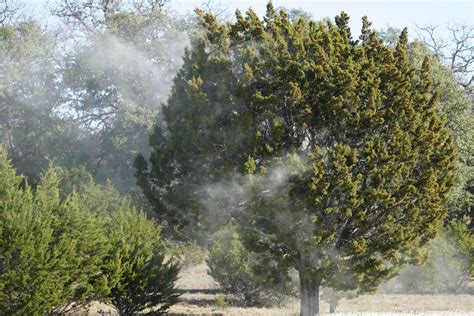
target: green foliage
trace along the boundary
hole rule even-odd
[[[144,213],[136,211],[130,198],[121,195],[110,183],[106,186],[96,184],[91,176],[82,168],[69,171],[62,169],[61,186],[64,192],[76,192],[79,198],[91,214],[96,214],[102,221],[103,234],[106,238],[108,247],[107,253],[103,259],[101,274],[105,279],[106,295],[101,299],[111,302],[122,315],[130,315],[151,307],[157,307],[157,312],[163,312],[177,301],[177,295],[174,285],[179,270],[177,265],[165,259],[166,252],[160,240],[160,228],[154,221],[147,218]],[[174,258],[173,254],[167,258]]]
[[[110,265],[110,270],[106,270],[106,275],[117,275],[117,281],[110,290],[110,301],[117,309],[120,315],[133,315],[151,307],[158,313],[164,312],[172,305],[177,302],[178,294],[174,286],[179,270],[178,265],[169,260],[165,260],[165,252],[160,242],[160,229],[154,222],[146,218],[145,214],[126,209],[118,210],[111,214],[106,233],[112,245],[112,250],[110,254],[113,264]]]
[[[216,307],[220,309],[225,309],[229,307],[229,303],[225,297],[226,296],[219,296],[215,298],[216,306]]]
[[[170,240],[163,240],[162,242],[167,254],[175,259],[183,268],[193,266],[205,262],[206,258],[206,252],[194,241],[186,243],[181,242],[177,242]]]
[[[285,296],[294,294],[294,288],[289,278],[279,275],[277,267],[269,268],[272,265],[262,265],[263,261],[261,257],[248,251],[241,242],[235,226],[228,226],[216,233],[213,243],[209,250],[209,254],[207,262],[210,270],[210,274],[221,286],[228,294],[232,294],[237,300],[238,303],[244,306],[273,305],[283,303]]]
[[[177,301],[173,286],[178,270],[175,264],[164,261],[164,251],[160,245],[159,228],[153,221],[146,218],[144,214],[136,212],[129,199],[122,197],[111,187],[103,187],[91,182],[91,176],[77,171],[69,172],[63,169],[51,167],[43,173],[35,191],[31,189],[25,178],[18,176],[8,160],[4,148],[0,149],[0,312],[9,315],[43,315],[47,313],[65,313],[70,312],[95,300],[112,301],[124,315],[159,303],[161,312]],[[77,180],[67,175],[78,175]]]
[[[176,56],[181,56],[187,43],[186,31],[190,27],[186,20],[160,10],[151,10],[151,6],[154,2],[142,2],[140,8],[126,7],[121,4],[110,6],[98,4],[89,8],[86,2],[79,1],[73,5],[79,9],[72,13],[79,15],[73,29],[83,36],[84,40],[78,41],[69,54],[65,57],[62,82],[69,93],[66,104],[67,112],[87,132],[94,147],[90,149],[88,158],[85,165],[99,183],[104,183],[109,179],[121,192],[137,195],[138,191],[133,178],[133,160],[138,152],[148,153],[147,138],[158,115],[161,103],[165,101],[170,89],[174,76],[181,65],[181,60]],[[71,16],[72,4],[57,12],[62,22],[67,23]],[[89,10],[93,12],[90,17],[102,18],[97,21],[89,21],[87,16],[79,16],[83,10]]]
[[[439,60],[435,60],[432,64],[431,71],[433,79],[433,84],[436,86],[440,96],[440,111],[446,116],[448,129],[451,131],[456,149],[459,154],[459,161],[457,165],[455,176],[456,176],[455,184],[450,193],[447,206],[449,211],[448,221],[456,220],[470,223],[470,227],[474,228],[474,193],[468,186],[474,182],[474,116],[472,112],[472,100],[456,79],[453,71],[443,66]],[[410,45],[410,57],[415,64],[420,64],[424,55],[431,53],[424,45],[418,42],[415,42]]]
[[[105,185],[98,184],[94,181],[93,176],[83,167],[70,169],[58,168],[61,177],[60,186],[62,196],[66,196],[72,192],[76,192],[79,196],[90,212],[99,214],[106,217],[117,210],[124,209],[134,209],[133,203],[130,197],[123,195],[109,182]]]
[[[59,180],[56,170],[50,169],[43,174],[35,192],[33,192],[23,178],[15,175],[15,171],[7,160],[3,147],[0,151],[0,172],[2,172],[0,194],[0,233],[2,237],[0,245],[0,266],[2,270],[0,276],[0,310],[9,315],[40,315],[46,312],[63,311],[102,297],[108,293],[104,286],[105,280],[101,275],[102,261],[107,252],[107,245],[100,220],[86,209],[76,194],[72,194],[64,199],[60,199]]]
[[[463,266],[463,273],[466,279],[474,277],[474,236],[473,232],[465,223],[459,222],[452,222],[448,227],[448,232],[447,232],[449,240],[456,245],[457,252],[456,255],[459,259]]]
[[[407,266],[401,273],[401,274],[383,286],[382,289],[389,292],[419,293],[428,294],[451,293],[461,293],[466,291],[468,283],[473,275],[474,269],[474,237],[466,224],[457,222],[452,222],[431,242],[429,249],[429,259],[421,266]]]
[[[2,84],[0,90],[0,140],[6,147],[14,165],[18,172],[27,176],[32,186],[36,185],[42,170],[46,169],[50,163],[68,168],[85,167],[98,183],[105,184],[109,179],[120,192],[129,194],[138,200],[143,200],[134,182],[132,162],[138,152],[148,153],[147,138],[156,119],[162,102],[166,100],[174,76],[181,65],[181,57],[188,42],[187,33],[192,23],[185,18],[162,10],[167,1],[129,1],[117,3],[105,2],[76,1],[69,3],[59,1],[52,5],[53,14],[57,16],[57,29],[53,32],[39,21],[19,19],[6,19],[0,27],[0,55]]]
[[[474,116],[472,113],[472,100],[456,78],[454,70],[444,66],[442,60],[439,60],[436,52],[430,51],[425,44],[419,41],[414,41],[408,45],[408,54],[411,62],[416,65],[421,65],[426,55],[433,55],[430,70],[434,85],[439,93],[439,111],[446,116],[447,126],[453,136],[454,143],[459,154],[459,162],[456,169],[456,179],[455,184],[450,193],[447,206],[449,211],[448,221],[459,220],[469,222],[472,228],[474,224],[473,216],[474,194],[469,187],[474,181]],[[400,31],[393,28],[389,28],[381,33],[381,38],[385,44],[395,48],[396,45],[396,39]]]
[[[61,89],[57,65],[55,61],[55,42],[53,34],[42,29],[40,25],[33,21],[26,21],[8,25],[0,25],[0,58],[2,65],[0,72],[2,83],[0,87],[0,142],[4,144],[15,167],[22,174],[27,175],[30,183],[35,184],[39,179],[41,173],[52,162],[67,166],[83,163],[88,149],[81,138],[82,132],[77,129],[77,125],[60,119],[56,111],[62,99],[60,93]]]
[[[150,141],[152,148],[149,167],[143,156],[136,159],[137,181],[156,212],[178,231],[189,226],[197,230],[208,227],[205,200],[207,191],[196,188],[232,181],[238,182],[248,194],[230,208],[237,211],[231,215],[237,221],[243,244],[251,250],[273,258],[284,273],[292,267],[299,271],[302,294],[302,314],[315,313],[318,304],[313,302],[321,285],[339,290],[373,291],[382,280],[392,277],[406,263],[423,261],[429,240],[435,237],[447,214],[445,206],[454,178],[457,154],[444,117],[439,114],[439,93],[434,89],[429,58],[425,57],[421,65],[411,64],[408,53],[408,32],[403,30],[394,49],[385,46],[364,17],[362,33],[358,41],[353,40],[348,25],[349,18],[344,12],[335,18],[335,23],[311,21],[303,18],[293,23],[285,11],[276,12],[270,4],[263,21],[250,9],[245,16],[237,11],[235,23],[222,24],[212,15],[197,11],[203,31],[194,42],[176,79],[169,101],[163,109],[165,125],[156,126]]]

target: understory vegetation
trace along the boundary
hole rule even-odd
[[[236,227],[231,225],[224,228],[215,234],[214,244],[210,247],[207,261],[210,271],[210,275],[221,285],[224,291],[234,296],[234,305],[241,306],[277,306],[285,303],[285,297],[296,295],[297,284],[289,277],[282,277],[277,271],[273,271],[268,265],[263,264],[265,259],[258,255],[247,250],[242,243],[238,234]]]
[[[169,258],[165,260],[165,253],[160,240],[160,227],[141,212],[136,210],[129,199],[121,197],[115,189],[98,185],[91,181],[75,183],[70,191],[63,187],[64,182],[69,182],[68,174],[55,167],[51,167],[43,172],[34,190],[30,187],[27,178],[17,175],[7,158],[5,150],[0,146],[0,268],[0,312],[7,315],[41,315],[49,313],[63,313],[76,311],[94,301],[99,300],[112,304],[121,315],[131,315],[152,307],[164,311],[177,301],[178,294],[174,286],[180,267]]]

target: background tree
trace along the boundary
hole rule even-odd
[[[446,26],[445,30],[449,35],[442,37],[439,34],[440,27],[432,25],[420,26],[418,34],[421,40],[442,63],[455,74],[456,78],[461,86],[471,98],[474,98],[474,29],[472,25],[454,24]]]
[[[157,127],[150,141],[152,148],[149,171],[143,156],[136,160],[138,181],[155,210],[171,222],[181,226],[203,224],[206,193],[198,187],[233,180],[238,173],[249,175],[240,179],[248,193],[235,207],[235,214],[244,244],[251,250],[271,256],[284,273],[292,266],[300,273],[301,315],[312,315],[319,312],[319,289],[321,285],[338,289],[366,291],[375,289],[379,282],[394,275],[404,263],[421,260],[427,244],[436,234],[446,215],[444,205],[453,182],[453,172],[456,160],[452,141],[443,118],[438,115],[438,95],[433,92],[429,60],[425,57],[418,76],[408,57],[406,29],[402,32],[395,50],[383,45],[365,17],[360,42],[352,39],[348,25],[348,16],[343,13],[332,22],[317,22],[300,19],[293,24],[284,10],[277,14],[270,5],[263,21],[251,10],[244,18],[238,11],[235,23],[221,24],[210,14],[198,13],[203,32],[186,56],[184,65],[175,81],[171,97],[163,110],[166,127]]]
[[[84,141],[84,136],[75,124],[61,119],[58,110],[61,104],[60,90],[61,86],[57,68],[55,51],[56,43],[53,34],[45,30],[36,22],[19,20],[13,24],[7,24],[0,26],[0,56],[3,66],[0,71],[0,76],[4,79],[0,88],[0,139],[8,151],[13,163],[19,172],[29,177],[30,183],[35,184],[38,180],[41,172],[46,169],[52,161],[67,167],[84,163],[84,158],[88,150]]]
[[[450,194],[447,206],[449,210],[448,221],[456,220],[464,223],[468,225],[472,228],[474,224],[474,211],[473,207],[474,203],[474,193],[472,189],[472,184],[474,180],[474,116],[471,110],[473,102],[469,96],[468,91],[460,86],[459,79],[456,78],[456,73],[439,62],[435,59],[432,69],[432,75],[434,79],[434,85],[439,92],[440,96],[440,111],[447,116],[447,127],[451,131],[456,149],[459,154],[459,160],[456,170],[456,179],[455,184]],[[429,52],[418,42],[416,42],[412,44],[411,57],[414,61],[420,63],[421,55]]]
[[[90,152],[87,167],[97,181],[104,183],[109,178],[121,192],[137,194],[136,186],[133,180],[133,160],[137,153],[148,153],[147,136],[156,120],[162,103],[166,100],[175,74],[181,65],[181,56],[188,41],[187,33],[190,23],[183,18],[167,13],[164,8],[165,1],[122,1],[83,2],[62,1],[54,12],[61,20],[66,30],[73,34],[74,47],[66,51],[62,66],[64,84],[66,93],[64,97],[68,116],[79,124],[88,134],[94,146]]]
[[[168,0],[151,0],[131,1],[127,0],[123,1],[115,1],[111,0],[97,1],[82,0],[78,1],[65,0],[61,0],[50,7],[53,14],[62,18],[70,30],[75,32],[79,31],[83,33],[99,33],[103,31],[107,28],[107,22],[109,18],[116,14],[123,12],[133,12],[142,15],[147,15],[162,12]]]
[[[17,19],[18,18],[20,9],[18,4],[8,0],[3,0],[1,1],[0,2],[0,25],[6,25],[13,24],[13,21]]]
[[[474,238],[471,231],[463,223],[455,222],[446,226],[430,244],[429,249],[429,259],[421,266],[408,266],[395,278],[386,283],[381,287],[382,291],[390,293],[408,293],[429,294],[433,295],[450,293],[449,294],[469,293],[468,284],[474,272]]]
[[[132,162],[138,152],[148,153],[147,137],[164,101],[168,95],[174,76],[181,64],[181,56],[188,41],[186,35],[193,22],[165,10],[165,1],[144,1],[60,1],[50,10],[59,18],[55,28],[47,27],[38,21],[20,16],[24,9],[16,11],[9,1],[1,10],[6,16],[0,27],[0,56],[3,66],[0,73],[5,82],[0,88],[0,139],[6,146],[13,163],[19,172],[28,176],[31,184],[35,185],[42,170],[46,169],[51,162],[69,168],[84,166],[100,184],[105,184],[108,178],[122,192],[139,195],[133,179]]]

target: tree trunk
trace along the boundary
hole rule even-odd
[[[312,316],[319,315],[319,292],[321,281],[317,280],[308,279],[308,276],[306,276],[300,272],[299,274],[300,278],[300,316]]]

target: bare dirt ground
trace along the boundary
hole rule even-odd
[[[335,316],[393,316],[397,315],[430,316],[468,316],[474,316],[474,295],[463,294],[459,295],[387,295],[378,294],[374,295],[366,295],[348,300],[341,300],[338,314],[329,314],[329,306],[323,301],[321,308],[322,313]],[[169,312],[172,315],[249,315],[264,316],[299,315],[299,300],[291,299],[280,308],[250,308],[232,307],[219,308],[216,303],[216,298],[222,296],[217,283],[207,274],[207,267],[204,263],[182,270],[177,285],[183,293],[180,298],[180,302],[172,307]],[[112,308],[104,304],[94,304],[88,312],[80,315],[104,315],[111,316],[116,314]]]

